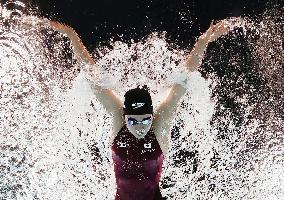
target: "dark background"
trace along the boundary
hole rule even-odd
[[[194,42],[196,37],[206,30],[212,20],[218,20],[234,16],[248,16],[252,18],[256,17],[268,9],[280,4],[280,0],[274,0],[270,1],[264,0],[33,0],[32,4],[38,6],[42,15],[67,24],[73,27],[81,36],[84,43],[90,50],[101,45],[108,45],[111,39],[117,40],[121,40],[125,42],[136,41],[148,35],[154,31],[166,31],[166,36],[169,41],[181,47],[187,47]]]

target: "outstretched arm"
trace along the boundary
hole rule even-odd
[[[168,148],[169,140],[170,125],[169,121],[173,116],[177,108],[178,103],[185,93],[187,89],[183,85],[187,85],[187,78],[179,83],[175,83],[171,88],[167,97],[161,104],[158,108],[156,112],[155,112],[153,125],[155,133],[160,145],[164,152],[166,152]],[[202,63],[203,58],[208,45],[210,42],[214,41],[222,35],[228,33],[229,29],[225,22],[220,22],[215,25],[211,24],[209,28],[204,34],[200,36],[193,49],[185,61],[185,66],[187,73],[192,72],[197,70]]]
[[[220,22],[214,25],[213,21],[207,31],[199,37],[193,49],[190,53],[185,61],[185,66],[188,72],[192,72],[198,70],[201,64],[205,54],[208,44],[216,40],[221,36],[227,34],[230,30],[228,25],[223,21]]]
[[[88,64],[90,64],[94,65],[95,63],[95,61],[89,53],[85,46],[83,44],[80,38],[74,29],[68,26],[55,21],[50,21],[49,23],[51,28],[54,30],[59,32],[67,36],[70,40],[71,41],[75,56],[76,56],[76,58]]]
[[[123,117],[123,105],[119,98],[115,95],[113,91],[109,89],[106,89],[100,86],[90,82],[91,87],[93,91],[97,98],[107,111],[109,113],[113,115],[114,119],[114,133],[118,132],[123,125],[124,120]],[[83,44],[80,38],[73,28],[70,27],[66,25],[60,24],[62,23],[52,21],[48,21],[49,24],[52,29],[66,35],[70,40],[71,41],[74,52],[76,58],[83,62],[83,63],[93,65],[91,66],[96,67],[95,65],[95,61],[90,54],[86,48]]]

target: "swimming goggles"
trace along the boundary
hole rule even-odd
[[[152,119],[151,117],[146,117],[148,118],[145,118],[141,121],[139,121],[133,118],[129,118],[127,119],[129,124],[131,125],[135,125],[140,124],[146,125],[151,124],[149,123],[153,120]]]

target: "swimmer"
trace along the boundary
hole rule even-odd
[[[92,90],[100,102],[113,117],[113,132],[111,136],[112,152],[117,190],[115,196],[115,200],[162,200],[163,198],[159,189],[159,185],[164,157],[169,149],[170,131],[170,121],[173,117],[180,99],[186,92],[186,85],[188,80],[186,78],[179,83],[173,84],[168,95],[163,101],[158,108],[154,110],[151,97],[147,86],[139,87],[127,91],[124,96],[124,102],[121,102],[115,95],[113,91],[92,83]],[[202,62],[206,50],[209,43],[215,41],[221,36],[227,34],[230,29],[224,20],[215,24],[212,23],[206,32],[199,37],[193,49],[184,61],[185,73],[189,73],[198,70]],[[84,64],[95,65],[96,61],[92,57],[84,46],[76,32],[71,27],[55,22],[44,20],[51,28],[66,35],[71,41],[75,56]]]

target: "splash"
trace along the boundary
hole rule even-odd
[[[129,45],[119,42],[112,42],[112,50],[102,47],[96,50],[99,56],[96,66],[83,66],[74,58],[68,38],[49,29],[26,24],[26,20],[31,16],[24,16],[4,24],[5,19],[1,21],[0,45],[1,109],[0,137],[0,199],[114,199],[115,184],[109,140],[112,129],[112,116],[108,115],[105,110],[92,93],[90,81],[115,90],[121,99],[126,91],[138,85],[148,84],[153,96],[155,108],[167,94],[170,80],[177,79],[177,75],[185,70],[180,64],[186,55],[186,51],[170,48],[163,33],[153,33],[145,40]],[[164,164],[161,184],[162,194],[170,199],[280,199],[284,196],[283,165],[283,101],[283,51],[281,35],[281,13],[267,12],[257,22],[247,19],[229,19],[229,24],[238,21],[240,29],[234,29],[231,34],[210,45],[201,70],[203,77],[209,77],[206,81],[199,72],[189,75],[191,82],[188,86],[188,92],[181,101],[175,118],[172,122],[172,141],[169,153]]]

